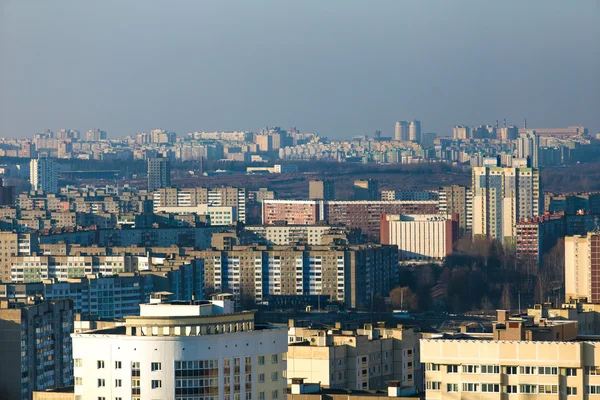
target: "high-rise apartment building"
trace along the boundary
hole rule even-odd
[[[520,134],[517,140],[517,158],[522,158],[528,160],[529,167],[534,168],[539,168],[539,157],[540,139],[534,130],[530,130],[523,134]]]
[[[516,256],[519,262],[542,267],[543,255],[551,250],[556,244],[559,238],[564,237],[566,232],[565,223],[565,216],[562,214],[545,214],[540,216],[519,221],[516,225]]]
[[[420,121],[416,120],[414,120],[410,122],[409,129],[409,140],[415,142],[420,143],[421,139],[421,125]]]
[[[408,141],[410,138],[409,127],[409,123],[406,121],[400,121],[395,123],[395,134],[394,136],[395,140],[400,141]]]
[[[472,191],[470,187],[459,185],[453,185],[449,186],[443,186],[438,189],[439,212],[443,215],[458,215],[459,229],[459,237],[466,236],[464,235],[470,236],[472,231],[473,205]]]
[[[286,295],[291,296],[322,295],[329,296],[332,302],[338,302],[349,307],[365,307],[370,304],[373,297],[386,297],[398,282],[398,251],[396,246],[377,245],[269,246],[251,245],[253,246],[234,246],[230,249],[211,249],[198,252],[195,256],[204,260],[204,274],[205,290],[207,294],[226,291],[243,301],[268,301],[270,295]]]
[[[170,160],[167,158],[158,157],[154,158],[148,158],[148,169],[147,173],[148,181],[148,192],[151,192],[161,188],[169,187],[171,185],[170,166]]]
[[[286,382],[283,356],[287,349],[287,337],[285,329],[255,325],[254,312],[235,312],[233,302],[227,299],[227,295],[218,296],[210,302],[182,303],[165,303],[162,293],[157,293],[151,297],[151,303],[140,305],[140,316],[126,316],[124,326],[72,334],[73,348],[75,398],[83,400],[112,399],[159,399],[163,400],[218,399],[262,399],[269,400],[285,398]]]
[[[228,187],[223,187],[209,188],[200,187],[196,188],[160,188],[153,193],[153,204],[155,212],[164,207],[195,207],[201,205],[207,205],[215,207],[234,207],[237,215],[237,220],[241,222],[246,222],[246,191],[244,188]]]
[[[262,205],[262,223],[265,225],[281,224],[300,225],[313,225],[320,221],[324,220],[324,201],[318,200],[265,200]]]
[[[309,182],[309,200],[335,200],[334,189],[334,183],[329,180],[315,180]]]
[[[353,200],[360,201],[366,200],[368,201],[379,200],[378,181],[371,179],[365,179],[361,180],[354,180],[353,192],[354,190]]]
[[[58,193],[58,179],[57,164],[55,160],[47,158],[39,158],[30,160],[30,183],[33,190],[40,190],[49,193]]]
[[[471,131],[469,126],[462,125],[460,126],[454,126],[453,131],[453,139],[456,140],[463,140],[470,139],[471,137]]]
[[[67,299],[42,302],[36,300],[28,304],[5,300],[0,300],[0,340],[2,344],[0,350],[1,357],[0,368],[0,398],[30,400],[33,392],[53,388],[73,385],[72,347],[70,335],[73,331],[74,314],[72,301]]]
[[[448,216],[438,214],[420,215],[381,215],[380,243],[398,246],[400,261],[415,260],[442,260],[452,253],[454,243],[458,238],[458,221]]]
[[[591,232],[584,236],[570,236],[565,238],[565,284],[566,300],[575,299],[586,299],[591,303],[600,303],[600,232]]]
[[[518,221],[540,215],[542,207],[540,177],[539,170],[534,168],[484,167],[474,167],[472,171],[473,205],[473,235],[481,235],[504,241],[509,240],[514,240],[516,233],[515,226]]]

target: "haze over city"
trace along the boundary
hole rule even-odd
[[[0,6],[0,137],[24,138],[47,129],[104,129],[113,139],[160,127],[182,135],[199,130],[257,130],[265,126],[293,126],[337,140],[381,131],[391,137],[395,120],[421,119],[424,132],[435,132],[440,136],[452,135],[453,124],[493,124],[496,119],[522,127],[524,117],[532,127],[586,125],[592,133],[600,131],[600,44],[599,5],[598,1],[491,2],[449,1],[411,2],[402,1],[252,2],[184,1],[27,2],[4,0]]]

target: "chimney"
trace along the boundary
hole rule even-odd
[[[497,310],[497,322],[503,324],[507,321],[508,317],[508,311],[506,310]]]

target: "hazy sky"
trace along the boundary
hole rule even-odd
[[[395,120],[421,119],[423,131],[447,135],[454,124],[493,124],[496,119],[521,126],[526,116],[530,128],[584,124],[595,134],[600,128],[600,0],[556,1],[456,1],[367,1],[331,0],[305,1],[182,1],[46,1],[0,0],[0,137],[28,137],[45,129],[73,128],[83,131],[97,127],[107,131],[110,137],[120,137],[160,127],[182,135],[195,130],[257,130],[265,126],[297,127],[302,131],[315,131],[334,139],[380,131],[391,136]]]

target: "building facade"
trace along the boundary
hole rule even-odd
[[[519,221],[516,225],[516,257],[520,262],[529,263],[533,265],[542,266],[542,258],[544,254],[550,251],[557,242],[559,238],[564,237],[566,232],[565,225],[565,218],[563,214],[544,214],[544,215]]]
[[[0,397],[8,399],[31,400],[33,390],[43,390],[51,388],[73,385],[72,344],[70,335],[73,331],[74,314],[72,300],[60,300],[41,302],[30,304],[21,304],[6,300],[0,300],[0,336],[2,342],[0,370]]]
[[[168,187],[171,185],[170,166],[170,161],[168,158],[157,157],[153,158],[148,158],[148,168],[147,172],[148,184],[147,188],[148,192],[152,192],[160,188]]]
[[[411,329],[401,325],[391,328],[382,323],[374,325],[368,323],[361,329],[345,329],[339,324],[332,328],[310,328],[298,326],[295,321],[291,320],[288,332],[287,375],[288,384],[300,376],[310,382],[320,382],[322,387],[334,389],[367,390],[386,389],[390,381],[398,381],[403,388],[413,388],[413,394],[420,385],[420,372],[418,335]]]
[[[202,187],[196,188],[163,188],[156,190],[153,194],[153,204],[155,212],[168,207],[196,207],[202,205],[207,205],[211,207],[234,207],[236,214],[236,220],[242,222],[246,222],[246,192],[245,188],[227,187],[208,188]]]
[[[309,200],[335,200],[334,187],[334,182],[327,180],[317,180],[309,182]]]
[[[535,217],[541,214],[541,190],[539,170],[534,168],[486,167],[474,167],[472,172],[473,188],[473,235],[485,236],[504,241],[512,241],[516,234],[516,223],[522,219]]]
[[[454,243],[458,238],[458,220],[438,214],[418,215],[402,214],[398,215],[381,215],[380,243],[398,246],[400,261],[408,261],[443,260],[452,252]]]
[[[164,304],[157,302],[141,305],[140,316],[126,317],[124,326],[109,329],[73,334],[73,346],[75,398],[80,400],[115,399],[161,399],[165,400],[188,399],[216,400],[221,399],[285,399],[286,382],[284,376],[285,370],[283,356],[287,349],[286,330],[265,326],[256,326],[253,312],[234,313],[231,301],[218,299],[200,304]]]
[[[39,158],[30,160],[30,182],[32,190],[43,191],[49,193],[58,193],[58,177],[57,164],[55,160],[47,158]]]
[[[459,231],[459,237],[470,236],[472,232],[473,214],[473,198],[471,188],[460,185],[454,185],[450,186],[443,186],[438,189],[439,212],[443,215],[458,215]]]
[[[594,303],[600,303],[600,232],[591,232],[584,236],[569,236],[565,238],[565,284],[566,300],[574,299],[587,299],[587,302]]]
[[[269,295],[329,295],[330,301],[342,304],[348,307],[366,307],[374,297],[386,297],[398,282],[398,252],[396,246],[370,245],[290,246],[253,246],[233,246],[230,250],[213,249],[197,252],[195,256],[204,260],[204,271],[205,293],[229,292],[242,301],[268,302]]]

